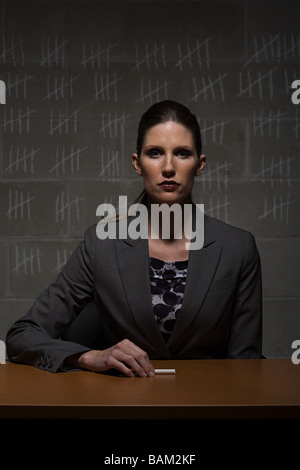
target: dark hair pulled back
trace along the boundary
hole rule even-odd
[[[198,157],[200,157],[202,150],[200,127],[195,115],[191,113],[187,107],[177,102],[169,100],[161,101],[151,106],[142,116],[139,123],[137,141],[136,147],[137,155],[140,156],[144,139],[147,132],[151,127],[167,122],[172,121],[180,124],[189,129],[193,136]]]

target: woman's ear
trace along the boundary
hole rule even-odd
[[[206,162],[206,157],[203,153],[199,158],[198,163],[196,170],[196,176],[198,176],[203,172]]]
[[[140,165],[140,160],[137,154],[135,153],[133,153],[132,158],[132,163],[135,169],[136,173],[140,176],[142,175],[142,171]]]

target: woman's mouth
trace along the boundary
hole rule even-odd
[[[180,185],[180,184],[173,180],[165,180],[159,184],[165,191],[175,191]]]

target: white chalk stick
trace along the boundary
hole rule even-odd
[[[176,373],[176,369],[155,369],[155,374],[174,374]]]

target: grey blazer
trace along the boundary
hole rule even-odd
[[[96,234],[96,225],[87,229],[84,239],[74,252],[55,282],[39,296],[27,314],[15,322],[8,332],[6,340],[8,357],[12,361],[30,364],[43,369],[55,372],[63,369],[63,362],[70,355],[84,352],[91,349],[86,345],[63,339],[66,331],[79,314],[86,311],[84,307],[94,301],[99,318],[99,333],[105,341],[104,347],[109,347],[126,338],[130,340],[146,351],[151,359],[261,358],[262,326],[262,301],[260,260],[254,238],[250,233],[209,217],[205,215],[204,247],[199,250],[190,250],[189,255],[187,278],[181,312],[168,342],[163,339],[154,318],[151,298],[148,257],[148,242],[144,239],[113,239],[100,240]]]

